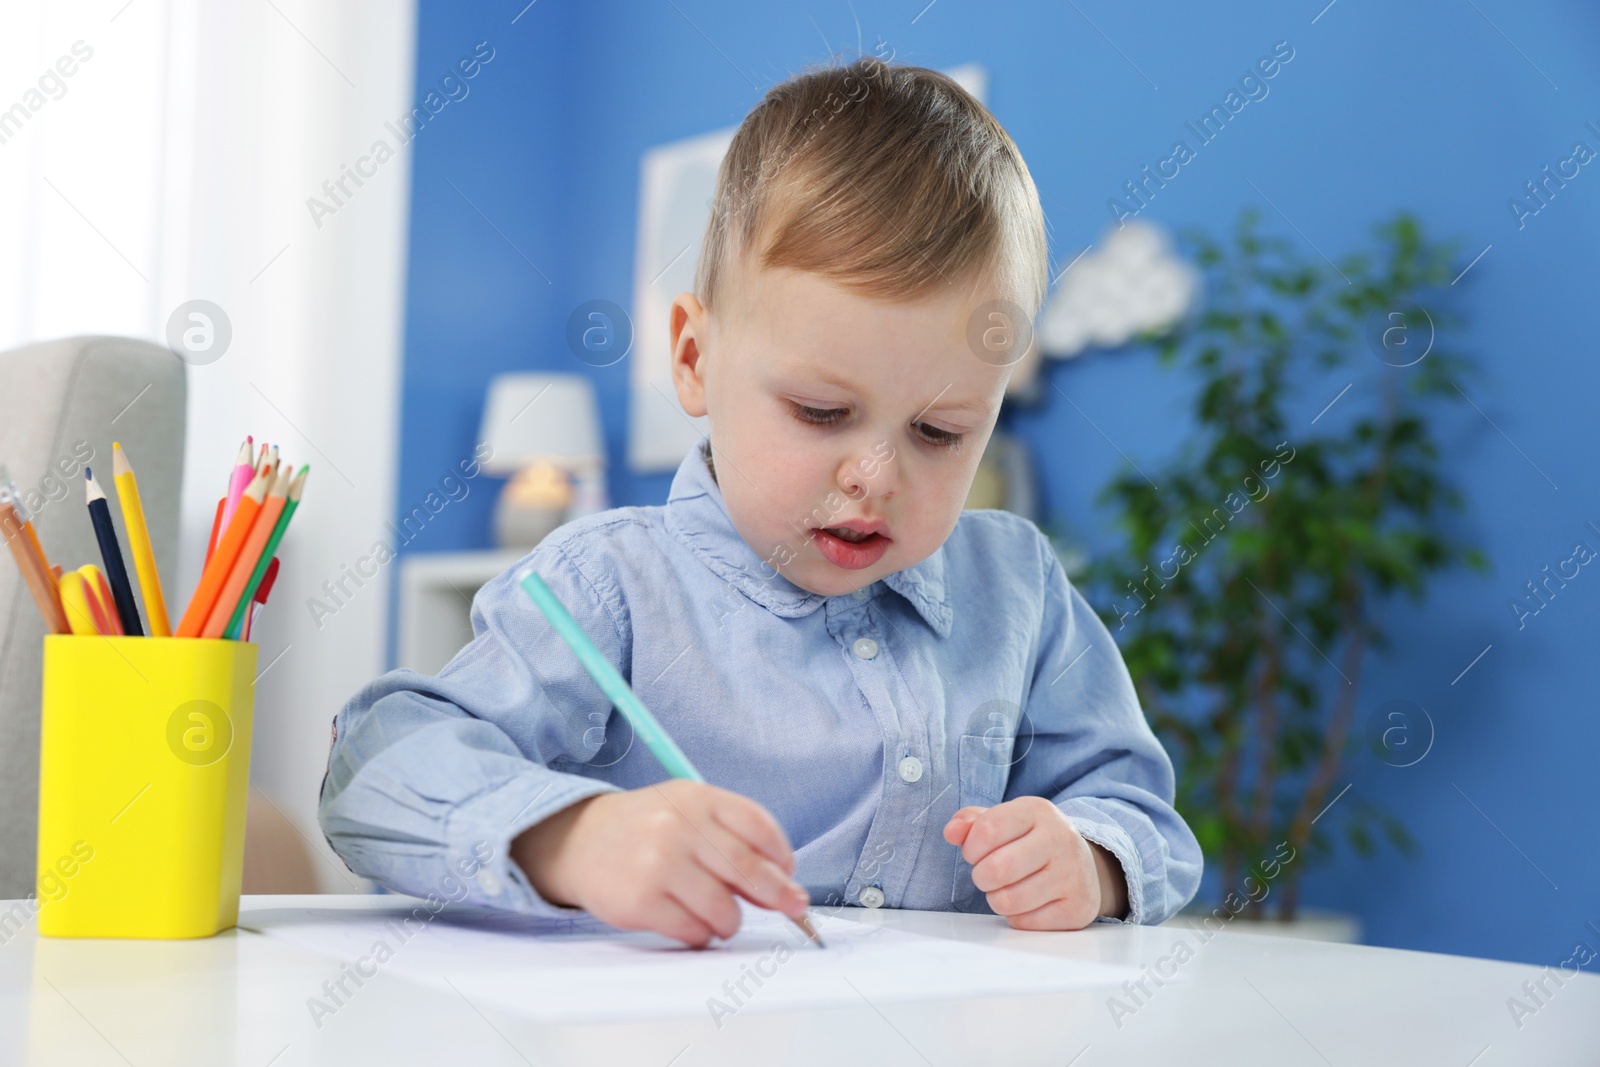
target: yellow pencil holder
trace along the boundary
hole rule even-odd
[[[37,888],[39,934],[58,937],[205,938],[235,925],[238,912],[249,774],[257,645],[219,639],[51,635],[44,638]]]

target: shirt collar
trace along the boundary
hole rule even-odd
[[[797,587],[758,555],[743,539],[728,514],[721,493],[706,464],[704,438],[701,445],[690,449],[674,475],[665,511],[666,529],[690,548],[716,574],[740,590],[745,596],[781,617],[794,618],[810,614],[829,598]],[[883,577],[884,584],[908,601],[938,637],[948,637],[952,622],[947,583],[945,551],[943,545],[919,563]]]

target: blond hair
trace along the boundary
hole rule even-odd
[[[721,164],[694,281],[697,298],[709,311],[727,286],[731,267],[750,254],[753,268],[789,268],[818,274],[865,295],[890,299],[915,299],[989,274],[1030,319],[1037,313],[1048,287],[1048,248],[1043,214],[1034,183],[1014,142],[992,115],[952,78],[926,68],[890,65],[870,55],[849,64],[804,73],[772,88],[740,125]]]

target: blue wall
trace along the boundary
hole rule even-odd
[[[942,68],[977,61],[990,71],[989,104],[1027,156],[1049,220],[1057,269],[1105,231],[1108,201],[1281,39],[1293,45],[1295,58],[1160,194],[1143,216],[1170,226],[1227,227],[1247,202],[1261,205],[1267,226],[1335,257],[1367,242],[1372,222],[1409,208],[1433,236],[1461,239],[1462,264],[1492,244],[1457,289],[1472,326],[1462,345],[1485,369],[1472,394],[1483,415],[1461,404],[1438,424],[1450,472],[1471,501],[1461,532],[1483,545],[1495,567],[1489,575],[1449,574],[1421,609],[1398,603],[1384,613],[1397,645],[1363,680],[1362,711],[1399,697],[1425,706],[1438,732],[1432,752],[1414,767],[1365,767],[1353,788],[1398,812],[1421,846],[1413,861],[1386,851],[1364,862],[1344,854],[1307,881],[1305,903],[1358,912],[1374,944],[1555,964],[1581,939],[1600,949],[1600,809],[1593,786],[1600,740],[1593,647],[1600,625],[1600,576],[1585,571],[1521,631],[1508,604],[1543,567],[1566,559],[1579,538],[1600,549],[1600,493],[1589,414],[1600,386],[1593,345],[1600,169],[1590,165],[1520,230],[1506,202],[1581,139],[1600,150],[1600,65],[1595,63],[1600,17],[1574,1],[1534,10],[1502,0],[1456,5],[1281,4],[1237,2],[1151,11],[1094,0],[1068,5],[952,0],[890,4],[856,0],[862,49],[886,40],[898,61]],[[719,0],[566,3],[504,4],[494,14],[428,0],[419,11],[418,99],[482,40],[496,55],[416,140],[409,258],[399,508],[409,510],[472,449],[487,379],[503,370],[556,369],[590,374],[600,393],[615,504],[662,503],[670,477],[626,470],[627,362],[596,370],[573,359],[562,340],[567,313],[593,297],[631,308],[638,159],[650,146],[737,123],[769,86],[833,50],[856,49],[858,27],[846,2],[757,6]],[[1124,462],[1107,437],[1142,465],[1159,465],[1177,445],[1189,399],[1181,381],[1136,352],[1091,356],[1048,372],[1106,436],[1057,396],[1011,420],[1038,454],[1047,518],[1096,547],[1114,536],[1093,495]],[[482,479],[407,548],[428,552],[487,547],[494,481]],[[1332,394],[1302,397],[1307,422]],[[1298,236],[1261,197],[1264,192],[1304,232]]]

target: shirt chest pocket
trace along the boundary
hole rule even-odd
[[[1013,760],[1014,738],[987,734],[961,735],[957,757],[958,783],[958,808],[973,806],[992,807],[1002,802]],[[974,885],[972,879],[972,865],[962,858],[958,849],[952,885],[951,899],[953,910],[991,912],[984,895]]]

